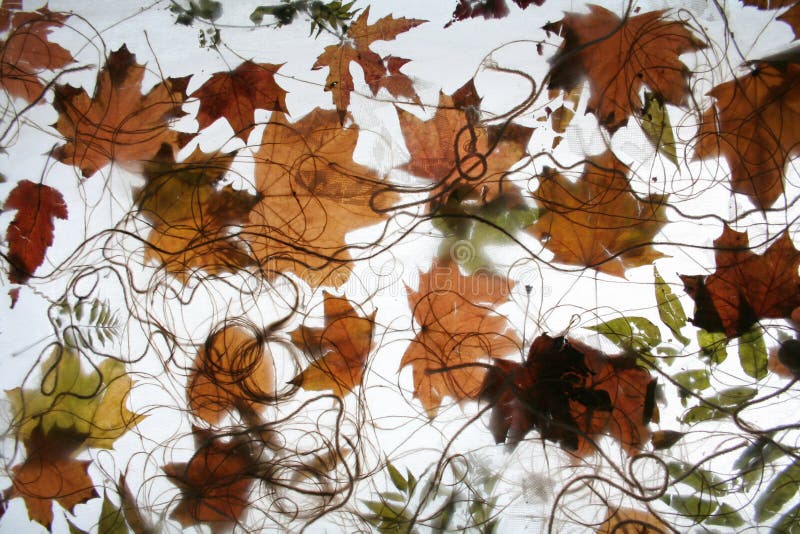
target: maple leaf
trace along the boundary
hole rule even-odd
[[[509,13],[505,0],[458,0],[458,3],[452,15],[452,19],[445,25],[445,29],[455,22],[464,20],[471,18],[483,17],[485,19],[498,19],[506,17]],[[532,4],[539,6],[543,5],[544,0],[513,0],[521,9],[525,9]]]
[[[51,187],[22,179],[13,189],[5,202],[4,209],[18,211],[7,230],[6,237],[9,244],[8,260],[11,265],[9,280],[14,283],[25,283],[44,260],[46,251],[53,244],[54,218],[67,219],[69,212],[61,194]]]
[[[384,59],[388,74],[378,80],[372,88],[375,95],[380,88],[385,88],[394,98],[406,98],[420,105],[421,102],[413,87],[413,81],[399,70],[411,60],[393,56],[389,56]]]
[[[64,508],[72,512],[75,505],[83,503],[97,496],[93,483],[87,472],[90,461],[73,459],[74,452],[81,446],[85,437],[71,429],[58,429],[45,433],[41,426],[37,426],[24,441],[28,457],[23,463],[12,467],[12,486],[8,492],[10,498],[22,497],[26,505],[30,519],[36,521],[50,529],[53,517],[52,501],[56,501]]]
[[[181,491],[181,501],[169,516],[185,527],[210,522],[213,533],[219,531],[236,522],[244,513],[249,503],[248,496],[253,480],[251,469],[253,461],[250,450],[246,442],[234,439],[227,443],[215,438],[212,433],[194,428],[193,432],[195,439],[196,451],[188,463],[171,463],[162,468],[169,478]]]
[[[586,110],[595,114],[599,122],[613,132],[626,123],[630,115],[644,106],[639,95],[642,85],[646,85],[660,100],[673,105],[684,105],[689,94],[688,80],[689,70],[678,58],[681,54],[702,49],[706,46],[688,30],[683,22],[663,20],[665,11],[654,11],[622,19],[612,12],[597,5],[589,5],[589,14],[567,13],[561,21],[547,24],[543,29],[564,35],[565,41],[558,53],[551,60],[552,65],[549,88],[570,90],[588,77],[591,93]]]
[[[756,207],[765,209],[773,205],[783,192],[784,168],[791,157],[798,154],[797,146],[800,141],[800,114],[796,109],[800,96],[800,64],[790,62],[779,66],[759,60],[750,74],[716,86],[708,94],[716,101],[702,116],[695,155],[697,159],[725,157],[730,167],[733,191],[747,195]]]
[[[402,357],[400,368],[411,365],[413,370],[414,396],[420,400],[429,417],[434,418],[445,396],[460,401],[474,399],[479,395],[486,373],[485,363],[489,358],[503,356],[518,350],[521,342],[515,331],[507,331],[506,318],[492,310],[506,301],[514,284],[506,278],[485,272],[464,276],[453,262],[435,260],[428,272],[420,275],[419,290],[413,291],[407,287],[409,304],[418,327],[414,338]]]
[[[137,62],[124,44],[120,49],[110,54],[104,68],[99,72],[92,98],[84,90],[67,85],[57,85],[53,105],[59,114],[55,127],[65,138],[67,142],[55,150],[54,155],[61,163],[77,166],[85,177],[89,177],[111,161],[136,168],[144,160],[148,160],[156,154],[164,143],[176,147],[183,136],[179,132],[169,129],[170,121],[186,114],[180,108],[186,97],[185,91],[190,77],[168,78],[155,86],[145,95],[141,95],[141,84],[146,68]]]
[[[211,274],[235,271],[254,262],[231,232],[232,227],[245,223],[248,219],[248,213],[260,197],[234,188],[230,185],[218,186],[233,161],[235,154],[206,154],[197,149],[182,162],[175,162],[173,148],[164,144],[158,154],[144,165],[143,173],[148,182],[136,197],[141,213],[154,224],[147,238],[148,244],[144,259],[153,259],[164,265],[166,270],[185,283],[192,269],[200,269]]]
[[[694,325],[709,332],[723,332],[730,337],[738,336],[748,331],[760,318],[789,318],[793,310],[800,305],[800,277],[797,272],[800,267],[800,253],[786,231],[768,247],[763,255],[756,255],[749,247],[749,240],[746,232],[737,232],[726,226],[721,235],[714,241],[716,264],[716,271],[709,276],[693,275],[681,275],[687,292],[695,302]]]
[[[218,424],[227,412],[235,408],[251,412],[268,400],[274,392],[275,371],[271,354],[264,348],[263,342],[239,326],[228,325],[210,335],[203,346],[198,350],[187,385],[187,393],[190,409],[195,416],[212,424]]]
[[[140,422],[145,416],[131,412],[126,406],[128,394],[135,382],[125,373],[124,364],[118,360],[106,359],[97,366],[97,372],[87,374],[82,371],[79,356],[73,349],[56,347],[42,364],[42,381],[39,386],[31,389],[15,388],[6,392],[12,408],[14,426],[17,439],[28,440],[38,428],[49,440],[50,433],[70,431],[83,436],[81,450],[90,447],[111,449],[117,439]]]
[[[637,453],[649,437],[648,424],[652,416],[654,381],[647,370],[636,365],[634,357],[610,357],[575,341],[560,337],[553,338],[543,333],[532,344],[526,361],[522,364],[497,358],[482,387],[481,398],[493,404],[490,428],[497,443],[505,442],[513,447],[531,430],[537,429],[543,438],[557,443],[579,456],[584,456],[595,450],[593,438],[606,433],[618,440],[629,454]]]
[[[542,209],[538,220],[527,229],[554,253],[554,261],[574,265],[590,267],[610,275],[624,276],[625,269],[649,264],[663,255],[649,244],[666,222],[666,195],[651,195],[641,200],[632,191],[626,177],[628,169],[609,151],[588,159],[581,178],[576,182],[571,182],[553,169],[546,169],[533,196]]]
[[[376,310],[367,317],[359,317],[349,299],[337,297],[324,292],[325,328],[312,328],[301,326],[291,333],[292,341],[314,360],[306,369],[289,382],[307,390],[316,391],[331,389],[341,399],[357,385],[361,384],[368,356],[371,349]]]
[[[274,77],[281,65],[267,64],[258,64],[251,61],[245,61],[232,72],[217,72],[190,96],[201,100],[197,118],[200,129],[204,129],[221,117],[225,117],[232,127],[236,135],[246,143],[249,135],[254,127],[254,111],[258,108],[273,111],[287,112],[285,100],[286,91],[277,84]]]
[[[10,32],[0,44],[0,84],[10,95],[24,99],[27,103],[33,103],[41,99],[45,86],[39,76],[45,70],[53,71],[64,67],[75,60],[70,52],[59,45],[49,41],[49,35],[53,28],[61,27],[69,14],[53,12],[44,7],[32,12],[11,11],[3,7],[0,11],[0,17],[4,22],[4,30],[10,26]]]
[[[368,48],[376,41],[386,41],[393,40],[399,35],[427,21],[418,19],[396,18],[390,15],[382,18],[372,24],[367,24],[370,9],[369,5],[349,28],[341,44],[327,46],[311,69],[315,70],[325,67],[330,68],[326,81],[326,90],[332,91],[333,101],[339,113],[340,122],[344,122],[345,115],[350,103],[350,94],[355,88],[350,69],[351,62],[356,62],[363,69],[365,81],[375,95],[382,84],[381,80],[387,75],[387,67],[380,56]]]
[[[614,509],[609,508],[606,518],[597,530],[597,534],[661,534],[669,532],[673,529],[658,517],[647,511],[621,507]]]
[[[346,281],[352,258],[344,239],[347,232],[387,220],[386,212],[399,196],[376,173],[351,159],[360,132],[355,125],[345,128],[340,125],[336,111],[316,109],[296,122],[289,124],[283,114],[276,113],[265,129],[261,145],[256,155],[255,186],[262,199],[250,213],[251,224],[246,226],[241,236],[247,240],[253,254],[265,268],[273,272],[292,271],[313,287],[326,283],[338,287]]]
[[[399,168],[417,176],[438,182],[437,191],[433,193],[443,205],[458,187],[460,198],[479,198],[489,202],[493,200],[505,190],[515,187],[506,178],[510,168],[525,156],[533,129],[512,123],[500,126],[480,127],[472,117],[480,102],[472,79],[450,96],[440,92],[438,108],[433,118],[423,121],[407,111],[396,107],[401,129],[412,160]],[[478,162],[482,157],[485,162],[485,167]]]

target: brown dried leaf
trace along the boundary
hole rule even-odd
[[[357,385],[361,384],[368,356],[371,348],[376,310],[369,316],[365,318],[358,315],[350,301],[342,297],[336,297],[324,292],[325,328],[311,328],[302,326],[291,333],[292,341],[314,360],[304,371],[294,378],[290,382],[307,390],[316,391],[331,389],[341,399]]]
[[[589,5],[589,14],[567,13],[561,21],[544,26],[545,30],[563,35],[565,40],[560,50],[551,60],[552,66],[549,89],[573,90],[584,78],[588,78],[591,92],[587,110],[595,114],[599,122],[612,132],[624,125],[632,114],[644,106],[639,95],[643,84],[665,102],[675,105],[684,105],[690,92],[688,84],[689,69],[678,59],[681,54],[702,49],[706,46],[688,30],[683,22],[663,20],[664,11],[654,11],[622,19],[612,12],[597,5]]]
[[[626,177],[628,170],[610,151],[588,159],[581,178],[576,182],[570,181],[554,170],[546,169],[533,196],[544,212],[528,231],[544,243],[546,248],[554,253],[554,261],[571,265],[587,266],[613,276],[624,276],[626,269],[646,265],[663,256],[650,243],[667,221],[665,211],[666,197],[662,195],[651,195],[641,200],[634,195]]]
[[[211,334],[197,353],[187,385],[187,395],[190,409],[195,416],[211,424],[218,424],[229,411],[237,409],[251,414],[271,398],[275,390],[275,375],[273,358],[260,340],[242,328],[234,325],[229,325]]]
[[[110,54],[104,68],[99,72],[94,93],[91,100],[84,89],[65,85],[56,85],[54,104],[59,116],[55,127],[68,141],[54,152],[54,157],[63,163],[76,166],[81,170],[84,177],[89,177],[111,161],[135,168],[158,153],[163,144],[177,146],[182,136],[176,131],[168,129],[170,121],[186,114],[180,108],[186,98],[185,90],[190,77],[168,78],[155,86],[145,95],[141,95],[141,84],[146,68],[137,62],[124,44],[120,49]]]
[[[418,291],[407,289],[409,302],[417,324],[416,335],[402,357],[400,368],[411,365],[413,369],[414,396],[420,400],[429,417],[435,416],[444,398],[449,396],[458,401],[477,399],[487,372],[484,364],[489,358],[503,356],[519,350],[521,341],[515,331],[508,331],[506,318],[493,311],[498,306],[507,301],[513,284],[505,278],[482,271],[469,276],[462,275],[455,263],[436,260],[427,273],[420,274],[420,283]]]
[[[236,135],[246,143],[249,135],[254,127],[254,110],[259,109],[287,112],[285,100],[286,91],[275,82],[274,76],[282,65],[266,64],[258,64],[251,61],[245,61],[232,72],[217,72],[190,96],[201,100],[197,118],[200,129],[204,129],[221,117],[225,117],[232,127]]]

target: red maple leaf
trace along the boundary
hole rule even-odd
[[[53,243],[54,218],[66,219],[68,216],[67,207],[61,194],[51,187],[22,179],[11,192],[5,203],[5,209],[19,210],[7,229],[6,238],[9,244],[8,258],[11,264],[10,281],[16,283],[23,283],[29,279],[38,266],[43,263],[46,251]]]

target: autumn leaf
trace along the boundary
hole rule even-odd
[[[707,94],[714,98],[714,103],[702,116],[694,158],[701,159],[725,157],[730,167],[730,178],[734,192],[747,195],[756,207],[766,209],[773,205],[783,193],[784,170],[789,159],[798,153],[797,146],[800,141],[800,113],[796,110],[800,98],[800,64],[793,62],[775,65],[765,61],[754,62],[754,69],[748,74],[715,87]]]
[[[389,56],[384,59],[388,73],[377,81],[373,90],[376,95],[380,88],[384,88],[395,98],[406,98],[420,105],[421,102],[413,87],[413,81],[399,70],[410,61],[409,59],[391,56]]]
[[[195,416],[211,424],[218,424],[229,410],[235,409],[253,411],[270,399],[274,392],[275,371],[272,357],[261,341],[241,327],[230,324],[212,333],[198,351],[188,380],[187,393],[190,409]]]
[[[625,124],[630,116],[643,107],[639,92],[644,84],[663,102],[675,105],[684,105],[690,92],[688,84],[689,70],[679,59],[680,54],[701,50],[706,46],[687,29],[685,23],[665,20],[663,11],[653,11],[621,19],[614,13],[597,5],[589,5],[589,14],[567,13],[561,21],[547,24],[543,29],[564,36],[564,43],[558,53],[551,59],[552,66],[549,89],[573,90],[587,77],[591,92],[586,111],[594,113],[601,124],[613,132]]]
[[[313,328],[302,326],[291,333],[292,342],[314,359],[307,368],[289,382],[306,390],[317,391],[330,389],[336,395],[342,398],[357,385],[361,384],[368,356],[371,348],[376,310],[367,317],[360,317],[349,300],[342,297],[337,297],[324,292],[325,328]]]
[[[2,30],[11,29],[4,41],[0,42],[0,85],[11,95],[22,99],[31,104],[40,100],[45,90],[45,85],[40,77],[42,72],[48,70],[53,71],[62,68],[75,60],[70,52],[59,45],[49,41],[49,35],[54,28],[61,27],[69,15],[64,13],[52,12],[46,7],[30,12],[12,11],[2,7],[0,17],[4,22]]]
[[[516,187],[506,179],[511,167],[525,156],[533,129],[512,123],[499,126],[481,127],[473,116],[481,103],[471,79],[450,96],[440,92],[438,109],[432,119],[425,121],[400,108],[396,108],[402,133],[412,160],[399,168],[416,176],[435,181],[438,188],[431,194],[442,204],[446,204],[449,197],[459,188],[459,198],[477,198],[490,202],[504,191]],[[485,167],[478,162],[485,159]]]
[[[247,443],[235,438],[226,443],[209,432],[194,428],[193,432],[195,439],[196,451],[188,463],[171,463],[162,468],[169,478],[181,491],[181,500],[169,516],[178,521],[184,528],[210,522],[213,532],[221,531],[241,518],[250,502],[249,498],[250,488],[253,482],[252,468],[253,460]]]
[[[189,97],[200,99],[200,107],[197,117],[200,129],[204,129],[221,117],[225,117],[232,127],[236,135],[246,143],[250,133],[254,127],[254,110],[259,109],[287,112],[285,100],[286,91],[277,84],[274,77],[281,65],[255,63],[251,61],[245,61],[231,72],[217,72]]]
[[[175,163],[173,148],[165,144],[153,159],[145,164],[143,170],[147,183],[135,197],[141,212],[153,225],[147,238],[148,244],[144,259],[152,259],[163,265],[166,270],[185,282],[194,268],[213,274],[236,271],[254,262],[241,243],[232,233],[232,228],[247,221],[250,210],[260,197],[241,190],[236,190],[230,185],[220,185],[234,158],[235,153],[223,153],[206,154],[197,149],[183,161]]]
[[[293,272],[314,288],[322,285],[341,286],[349,275],[352,257],[344,235],[354,230],[379,223],[388,218],[386,212],[399,196],[375,172],[351,160],[359,134],[358,126],[341,127],[336,111],[316,109],[291,125],[282,114],[276,112],[265,129],[261,145],[256,155],[255,182],[261,200],[250,213],[250,224],[245,227],[242,236],[248,243],[254,256],[267,272]]]
[[[451,20],[445,25],[445,29],[455,22],[465,20],[471,18],[483,17],[485,19],[498,19],[506,17],[509,13],[505,0],[458,0],[458,3],[452,15]],[[532,4],[539,6],[543,5],[544,0],[513,0],[520,8],[525,9]]]
[[[15,187],[8,196],[4,206],[4,210],[18,210],[7,230],[6,237],[9,247],[7,259],[11,265],[9,280],[14,283],[25,283],[43,262],[47,249],[53,244],[54,218],[67,219],[68,211],[62,196],[57,190],[45,185],[22,180]]]
[[[83,503],[97,496],[93,483],[87,472],[90,461],[74,459],[74,455],[86,437],[72,429],[59,428],[46,433],[41,426],[36,426],[24,440],[27,456],[24,462],[11,468],[13,475],[9,498],[22,497],[26,505],[30,519],[39,523],[50,529],[53,517],[52,501],[56,501],[64,508],[72,512],[75,505]]]
[[[621,507],[613,510],[609,509],[606,518],[597,530],[597,534],[664,534],[673,530],[671,527],[658,517],[647,511]]]
[[[636,454],[649,439],[650,433],[647,426],[653,416],[655,383],[647,370],[636,365],[635,357],[609,356],[575,341],[560,337],[553,338],[544,333],[534,340],[524,364],[497,358],[481,389],[481,398],[494,404],[489,427],[497,443],[504,442],[514,447],[529,431],[536,429],[543,438],[560,444],[563,448],[583,457],[595,450],[593,438],[607,434],[616,439],[630,455]]]
[[[156,85],[145,95],[141,95],[141,84],[146,68],[138,63],[124,44],[120,49],[110,54],[104,68],[99,72],[94,93],[91,100],[84,89],[65,85],[57,85],[53,105],[60,115],[54,127],[66,138],[66,144],[57,148],[53,156],[64,164],[77,166],[85,177],[89,177],[111,161],[137,169],[142,162],[154,157],[163,144],[178,146],[181,133],[168,129],[171,121],[184,115],[181,106],[186,98],[185,92],[189,77],[167,79]]]
[[[79,355],[69,348],[55,348],[42,364],[42,382],[32,389],[15,388],[6,392],[12,407],[14,429],[18,439],[28,440],[37,429],[47,437],[53,432],[70,431],[84,436],[81,450],[90,447],[111,449],[116,440],[140,422],[145,416],[133,413],[126,407],[128,394],[135,382],[126,374],[124,364],[117,360],[107,359],[100,363],[95,372],[86,373],[82,370]]]
[[[792,28],[796,38],[800,37],[800,2],[797,0],[742,0],[744,5],[750,6],[754,6],[762,10],[790,7],[778,16],[777,20],[785,22]]]
[[[539,219],[527,230],[544,243],[546,248],[554,253],[553,262],[589,267],[613,276],[624,276],[626,269],[646,265],[663,256],[650,244],[666,221],[666,195],[650,195],[641,199],[633,193],[626,177],[628,169],[609,151],[588,159],[582,175],[578,181],[573,182],[547,167],[533,196],[542,209]]]
[[[506,318],[493,310],[508,300],[513,283],[498,275],[481,272],[468,276],[462,275],[455,263],[436,259],[427,273],[420,274],[419,288],[415,291],[407,287],[408,298],[417,326],[414,338],[402,357],[400,368],[410,365],[413,370],[414,397],[419,399],[428,416],[434,418],[445,396],[458,401],[473,400],[480,394],[489,358],[502,356],[518,351],[521,341],[515,332],[508,330]]]
[[[800,277],[797,272],[800,265],[800,252],[795,247],[788,233],[784,233],[770,245],[762,255],[755,254],[750,248],[747,233],[734,231],[726,225],[721,235],[714,241],[716,264],[716,271],[709,276],[695,275],[681,275],[686,290],[695,302],[694,325],[709,332],[723,332],[731,338],[747,333],[758,320],[766,318],[788,318],[796,307],[800,306]]]
[[[326,81],[326,90],[331,91],[334,103],[339,114],[340,122],[344,122],[345,115],[349,106],[351,93],[355,88],[350,69],[351,62],[357,63],[363,70],[365,81],[375,95],[382,85],[381,80],[387,76],[387,67],[381,57],[369,48],[376,41],[386,41],[393,40],[399,35],[427,21],[424,20],[402,18],[396,19],[390,15],[382,18],[372,24],[367,23],[370,9],[369,5],[349,28],[342,43],[328,46],[318,58],[312,69],[316,70],[325,67],[330,68]]]

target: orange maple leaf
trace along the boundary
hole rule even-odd
[[[715,104],[703,114],[695,158],[716,158],[723,155],[730,166],[733,191],[747,195],[756,206],[762,209],[770,207],[783,193],[784,169],[788,160],[799,153],[797,147],[800,142],[800,115],[796,108],[800,98],[800,64],[790,63],[779,66],[764,62],[755,62],[755,68],[750,74],[716,86],[707,94],[715,98]]]
[[[198,350],[187,385],[187,395],[190,409],[195,416],[211,424],[218,424],[229,410],[236,409],[249,415],[271,398],[275,390],[275,374],[272,356],[263,346],[263,342],[241,327],[232,324],[210,334],[204,345]]]
[[[416,335],[402,357],[400,368],[411,365],[413,369],[414,397],[420,400],[429,417],[434,418],[444,398],[448,396],[458,401],[475,399],[480,393],[486,373],[487,358],[503,356],[519,350],[521,342],[515,331],[507,331],[506,318],[493,310],[507,300],[514,283],[503,277],[483,271],[467,276],[462,275],[455,263],[436,260],[428,272],[420,275],[419,289],[415,292],[407,287],[409,303],[417,324]]]
[[[53,244],[54,218],[67,219],[68,212],[62,196],[57,190],[45,185],[22,180],[13,189],[5,202],[4,210],[18,210],[7,230],[6,238],[9,244],[8,259],[11,265],[9,280],[15,283],[24,283],[44,261],[46,250]]]
[[[46,435],[39,424],[25,441],[27,457],[23,463],[12,467],[12,486],[9,491],[9,498],[22,497],[25,502],[30,519],[38,522],[49,529],[53,520],[52,501],[56,501],[64,508],[72,512],[75,505],[83,503],[96,496],[94,485],[87,472],[90,461],[73,459],[73,455],[80,447],[86,437],[65,429],[53,428]]]
[[[368,317],[359,317],[349,299],[337,297],[324,292],[325,328],[311,328],[302,326],[291,333],[292,341],[314,359],[307,368],[289,382],[308,390],[317,391],[330,389],[336,395],[342,398],[357,385],[361,384],[367,360],[372,344],[372,336],[377,309]]]
[[[211,274],[237,270],[254,262],[232,232],[232,228],[247,222],[250,210],[260,197],[235,189],[230,185],[218,186],[233,161],[235,153],[221,154],[206,154],[197,149],[183,161],[175,163],[173,146],[163,144],[161,149],[152,160],[144,164],[143,173],[148,183],[137,194],[137,204],[141,212],[152,224],[144,259],[154,259],[165,266],[166,270],[185,282],[193,269],[200,269]]]
[[[412,160],[399,168],[416,176],[437,181],[437,189],[431,194],[445,204],[452,193],[458,188],[463,198],[479,198],[489,202],[501,194],[503,190],[516,187],[506,179],[510,167],[524,158],[533,129],[512,123],[501,126],[481,127],[471,117],[481,103],[472,79],[450,96],[440,92],[438,108],[433,118],[423,121],[407,111],[396,107],[401,129]]]
[[[40,99],[45,89],[45,85],[39,77],[42,71],[61,69],[75,60],[70,52],[59,45],[49,41],[48,37],[53,28],[61,26],[70,15],[51,11],[45,7],[32,12],[13,12],[5,8],[0,8],[2,18],[6,24],[10,24],[10,32],[0,44],[0,86],[7,90],[9,94],[23,99],[30,104]]]
[[[287,112],[285,100],[286,91],[276,83],[274,77],[281,65],[267,64],[258,64],[251,61],[245,61],[232,72],[217,72],[190,96],[201,100],[197,118],[200,129],[204,129],[221,117],[225,117],[232,127],[236,135],[246,143],[249,135],[254,127],[254,109],[263,109],[273,111]]]
[[[369,5],[349,28],[343,42],[337,45],[328,45],[311,68],[315,70],[325,67],[329,68],[325,89],[332,92],[333,100],[342,123],[350,102],[350,94],[355,88],[350,69],[351,62],[355,62],[362,67],[366,83],[375,95],[386,82],[381,81],[387,74],[387,67],[381,57],[369,48],[375,41],[386,41],[393,40],[399,35],[427,21],[423,20],[402,18],[396,19],[391,15],[384,17],[372,24],[367,23],[370,9]],[[397,71],[392,77],[404,76]]]
[[[94,93],[91,100],[84,89],[65,85],[57,85],[53,105],[59,114],[55,127],[68,141],[53,153],[60,162],[78,167],[87,178],[112,161],[128,166],[138,167],[142,161],[152,158],[164,143],[177,147],[182,136],[179,132],[169,129],[170,121],[186,114],[180,109],[187,96],[185,92],[189,77],[167,79],[153,87],[146,96],[141,94],[141,84],[146,68],[136,63],[134,57],[124,44],[120,49],[110,54],[104,68],[99,72]]]
[[[599,122],[613,132],[625,124],[633,112],[644,107],[639,94],[643,84],[663,101],[675,105],[684,105],[690,92],[688,84],[689,69],[678,59],[681,54],[702,49],[706,46],[688,30],[683,22],[664,20],[664,11],[654,11],[623,19],[605,8],[589,4],[589,14],[567,13],[561,21],[548,24],[543,29],[564,35],[565,41],[560,50],[551,60],[552,66],[548,88],[568,90],[575,88],[586,77],[589,81],[591,93],[586,109],[597,116]]]
[[[629,454],[636,454],[651,435],[647,426],[652,416],[655,381],[647,370],[636,365],[635,359],[628,357],[610,357],[575,341],[560,337],[553,338],[543,333],[532,344],[526,361],[522,364],[507,360],[496,360],[482,387],[481,397],[493,404],[490,422],[490,429],[497,443],[507,443],[513,447],[531,430],[537,429],[543,438],[557,443],[580,457],[595,451],[594,437],[607,434],[618,440]]]
[[[800,252],[795,247],[788,233],[784,233],[767,248],[763,255],[756,255],[750,248],[747,233],[734,231],[726,225],[721,235],[714,241],[716,261],[716,271],[709,276],[681,275],[687,292],[693,299],[696,305],[693,324],[710,332],[722,332],[731,337],[738,336],[748,331],[760,318],[789,318],[794,309],[800,306],[800,277],[797,272],[800,267]]]
[[[185,527],[209,522],[213,532],[222,531],[241,518],[250,502],[249,494],[254,478],[252,471],[253,460],[248,443],[235,439],[227,443],[216,438],[209,432],[194,428],[193,431],[197,450],[188,463],[174,463],[164,466],[163,470],[169,478],[181,491],[181,501],[169,516]]]
[[[663,255],[649,244],[666,222],[666,197],[662,195],[651,195],[641,200],[633,193],[626,177],[628,169],[610,151],[588,159],[581,178],[576,182],[571,182],[553,169],[546,169],[533,196],[543,211],[538,220],[527,230],[545,244],[546,248],[554,253],[554,261],[574,265],[586,266],[611,275],[623,276],[627,268],[647,265]]]
[[[351,160],[360,131],[356,125],[345,128],[340,125],[336,111],[316,109],[291,125],[282,114],[276,112],[265,129],[261,145],[256,155],[255,186],[262,199],[250,212],[250,222],[242,234],[265,270],[274,272],[291,271],[316,288],[323,283],[338,287],[344,283],[349,275],[351,260],[350,247],[345,242],[345,235],[350,231],[387,220],[386,212],[399,196],[375,172]]]

